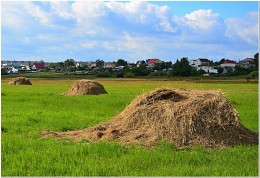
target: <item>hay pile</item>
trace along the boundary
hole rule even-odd
[[[177,147],[181,147],[191,145],[201,145],[205,147],[213,147],[232,146],[240,144],[258,144],[258,135],[242,126],[239,121],[239,117],[232,105],[220,92],[212,91],[202,91],[192,90],[190,91],[178,89],[164,89],[162,88],[139,96],[120,113],[111,120],[83,130],[64,132],[57,132],[43,131],[42,134],[46,136],[54,136],[60,138],[69,138],[78,141],[84,139],[89,141],[108,140],[116,140],[123,143],[137,143],[148,146],[152,146],[162,139],[167,139]]]
[[[28,78],[22,77],[16,77],[18,78],[11,79],[8,84],[11,85],[32,85],[32,84],[29,80]]]
[[[103,86],[99,83],[95,81],[87,80],[79,80],[75,82],[73,82],[75,83],[71,86],[67,92],[63,93],[63,95],[96,95],[103,94],[107,93]]]

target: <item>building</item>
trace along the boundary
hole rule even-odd
[[[210,61],[208,59],[202,58],[198,58],[197,60],[193,60],[189,61],[189,65],[198,68],[196,67],[203,66],[208,66]]]
[[[197,71],[202,70],[206,72],[207,73],[214,74],[218,74],[218,70],[216,66],[199,66],[201,67],[197,67]]]
[[[190,60],[189,63],[190,66],[197,67],[198,65],[197,64],[197,60]]]
[[[35,68],[37,70],[41,70],[45,68],[45,63],[43,62],[36,62],[35,64],[34,62],[32,68]]]
[[[143,66],[146,65],[145,61],[143,60],[139,61],[137,61],[136,66],[137,67]]]
[[[147,66],[155,66],[157,64],[162,63],[162,61],[160,59],[156,58],[151,58],[153,59],[148,59],[146,60]]]
[[[220,63],[220,67],[226,68],[225,67],[235,68],[236,64],[236,62],[231,60],[225,60],[221,65]]]
[[[10,73],[17,74],[25,73],[26,71],[26,69],[21,67],[12,67],[10,71]]]
[[[41,63],[44,61],[27,61],[19,60],[21,61],[17,60],[2,60],[1,62],[2,66],[4,64],[10,66],[29,66],[34,64],[32,63]]]
[[[248,68],[252,66],[254,66],[253,61],[255,59],[251,58],[247,58],[245,59],[244,59],[239,62],[239,66],[246,68]]]
[[[114,68],[116,65],[116,63],[114,62],[105,62],[104,67],[105,68]]]

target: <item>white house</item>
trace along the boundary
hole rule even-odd
[[[195,67],[204,66],[208,66],[209,64],[209,60],[208,59],[200,58],[196,59],[198,60],[193,60],[189,61],[189,65]]]
[[[197,67],[197,60],[190,60],[189,63],[190,66]]]
[[[218,72],[217,68],[213,66],[199,66],[201,67],[197,67],[197,71],[200,70],[202,70],[206,72],[206,73],[217,74]]]
[[[252,64],[254,59],[252,58],[248,58],[241,60],[239,63],[240,66],[246,68],[253,66],[253,64]]]

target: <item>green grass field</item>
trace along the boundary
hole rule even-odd
[[[95,125],[103,121],[107,121],[120,112],[138,95],[159,87],[171,87],[208,90],[221,90],[232,103],[239,113],[242,124],[248,128],[258,132],[258,84],[254,83],[224,82],[199,83],[180,81],[123,80],[97,79],[107,90],[108,94],[96,96],[61,96],[60,94],[66,91],[75,80],[48,80],[32,79],[33,86],[14,86],[8,85],[8,79],[2,81],[1,99],[2,103],[1,128],[1,146],[2,176],[258,176],[258,145],[244,146],[237,146],[232,148],[212,149],[205,149],[201,147],[195,147],[178,150],[164,140],[154,148],[146,148],[138,145],[126,146],[113,142],[101,142],[89,144],[84,142],[76,143],[67,140],[41,139],[40,130],[64,131],[81,129]]]

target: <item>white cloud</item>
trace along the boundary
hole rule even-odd
[[[69,3],[65,1],[50,1],[50,5],[52,10],[54,14],[59,16],[60,17],[65,19],[69,19],[73,18],[73,16],[71,8]]]
[[[210,9],[206,10],[201,9],[192,12],[182,17],[178,17],[174,16],[173,18],[173,22],[177,23],[179,27],[186,28],[188,28],[194,31],[195,32],[199,32],[204,31],[203,33],[206,31],[210,31],[219,26],[222,25],[222,19],[221,19],[219,14],[215,13]]]
[[[200,55],[214,56],[211,54],[224,55],[228,54],[223,52],[228,50],[233,54],[239,51],[241,55],[248,54],[257,48],[258,36],[258,13],[250,12],[246,18],[236,18],[222,19],[221,14],[216,13],[211,9],[200,9],[179,17],[173,15],[175,11],[166,6],[160,6],[151,2],[137,1],[122,2],[116,1],[78,1],[74,2],[56,1],[48,2],[2,2],[2,29],[4,49],[5,54],[12,54],[6,49],[15,49],[8,44],[15,45],[16,52],[22,52],[24,48],[27,53],[32,50],[37,57],[37,52],[44,54],[47,50],[56,52],[55,56],[65,56],[71,54],[81,56],[86,56],[91,55],[97,58],[107,57],[111,59],[114,56],[136,60],[154,57],[172,58],[193,55],[193,56]],[[28,45],[31,49],[25,49]]]
[[[127,21],[135,23],[146,24],[150,20],[148,17],[151,13],[153,9],[151,8],[153,7],[146,3],[148,2],[140,1],[132,1],[128,2],[110,2],[106,3],[106,7],[112,12],[120,16],[123,16]]]
[[[172,26],[170,20],[170,8],[166,6],[159,6],[149,3],[142,1],[131,1],[129,2],[124,3],[116,2],[110,2],[106,4],[107,8],[112,12],[124,17],[129,23],[135,23],[143,25],[149,25],[156,30],[170,32],[175,32],[175,31]]]
[[[77,22],[79,26],[83,27],[86,29],[96,28],[94,27],[101,24],[105,24],[112,27],[114,22],[110,18],[115,18],[122,19],[126,23],[134,25],[148,25],[155,30],[170,32],[174,32],[172,25],[170,20],[171,16],[169,7],[165,6],[159,6],[149,3],[142,1],[119,2],[109,1],[111,2],[95,1],[89,1],[85,2],[79,1],[72,4],[72,9],[73,15]]]
[[[30,43],[31,41],[29,37],[24,37],[23,40],[24,43]]]
[[[229,18],[225,20],[225,23],[227,27],[226,36],[234,40],[241,39],[245,42],[252,44],[256,44],[257,45],[259,37],[259,31],[258,33],[259,28],[258,19],[258,13],[254,12],[252,12],[248,14],[245,19],[239,18]]]
[[[105,49],[110,51],[117,50],[117,46],[116,48],[115,45],[110,42],[106,42],[106,41],[102,43],[102,47],[105,48]]]
[[[45,25],[49,25],[51,23],[50,16],[48,13],[43,10],[38,6],[32,3],[33,2],[29,2],[27,3],[23,3],[25,11],[26,12],[27,12],[32,16],[36,19],[35,20],[39,21],[41,24]]]
[[[95,48],[98,44],[98,42],[96,41],[87,41],[89,42],[82,43],[81,46],[86,49],[90,49]]]
[[[104,2],[100,1],[76,1],[76,2],[72,4],[72,9],[74,16],[75,19],[76,17],[77,22],[80,23],[84,22],[93,21],[97,19],[98,18],[102,17],[106,15],[105,5]]]
[[[45,41],[53,39],[53,36],[52,36],[48,34],[39,34],[35,37],[38,39],[42,41]]]
[[[145,59],[151,57],[152,57],[157,53],[156,47],[161,44],[156,43],[157,39],[156,37],[140,36],[133,36],[126,32],[124,32],[123,36],[121,36],[120,40],[116,42],[117,48],[119,50],[125,52],[128,58],[133,59]]]
[[[9,28],[13,30],[17,30],[17,28],[19,28],[18,30],[24,30],[28,28],[33,24],[34,24],[35,26],[34,21],[38,22],[43,25],[47,25],[51,24],[50,15],[32,2],[14,2],[4,1],[6,2],[2,2],[2,9],[1,7],[2,15],[2,23],[3,27],[5,27]]]
[[[189,14],[186,14],[185,17],[187,20],[187,25],[194,29],[205,30],[211,29],[218,25],[218,22],[219,14],[213,13],[213,11],[209,9],[207,10],[198,10],[193,12]]]
[[[24,26],[25,24],[26,26],[25,19],[27,18],[24,18],[25,14],[22,9],[20,5],[14,2],[10,2],[4,1],[5,2],[1,2],[1,8],[2,22],[2,26],[5,27],[12,29],[17,29],[21,30]],[[20,27],[20,29],[18,28]]]

